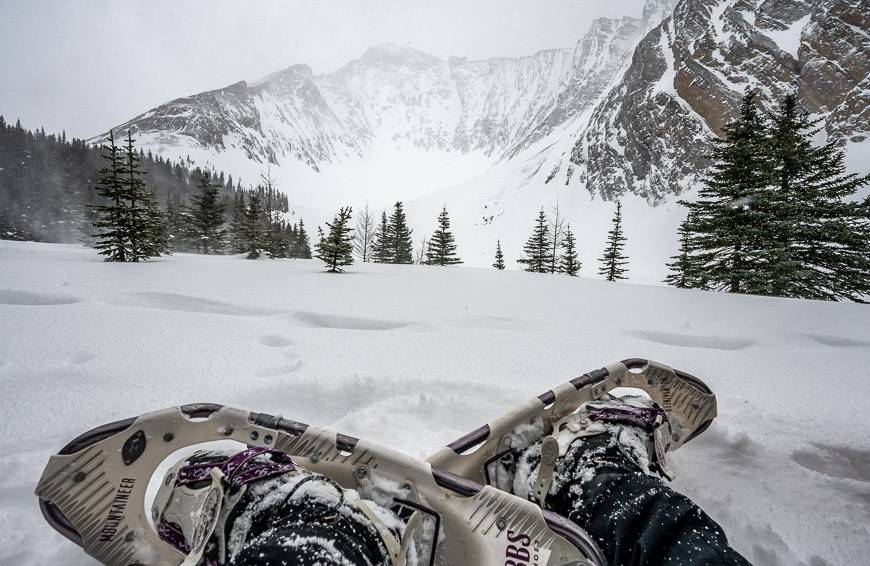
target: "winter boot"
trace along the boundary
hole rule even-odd
[[[229,564],[235,566],[261,564],[351,564],[370,565],[391,564],[390,555],[404,555],[398,549],[404,524],[389,511],[373,503],[361,500],[355,491],[344,489],[331,479],[298,467],[282,452],[260,448],[250,448],[236,453],[213,451],[199,452],[173,466],[166,475],[152,507],[152,514],[159,537],[186,555],[184,566]]]
[[[516,431],[510,441],[512,450],[503,456],[494,470],[493,483],[500,488],[530,500],[547,509],[547,497],[557,492],[566,479],[576,479],[577,474],[588,480],[600,467],[613,466],[669,479],[672,475],[667,460],[667,452],[671,433],[667,413],[649,398],[630,396],[618,398],[609,395],[607,399],[586,402],[575,412],[555,423],[551,434],[545,436],[533,425]]]

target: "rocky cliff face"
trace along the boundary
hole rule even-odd
[[[803,108],[825,119],[826,133],[836,138],[862,140],[870,125],[870,13],[864,0],[827,0],[812,2],[801,0],[681,0],[670,17],[649,32],[638,45],[622,79],[599,104],[570,156],[575,178],[585,180],[587,188],[608,198],[630,190],[654,202],[685,189],[706,164],[710,135],[721,134],[723,126],[735,116],[740,97],[748,86],[759,91],[761,105],[770,110],[784,93],[796,88]]]
[[[838,139],[860,141],[870,127],[870,10],[863,0],[648,0],[641,18],[598,19],[574,48],[547,50],[528,57],[472,61],[455,57],[445,61],[410,48],[391,46],[374,47],[333,74],[315,76],[306,65],[291,66],[249,86],[246,82],[168,102],[118,127],[133,130],[145,147],[178,158],[193,149],[209,151],[217,165],[229,171],[240,159],[264,166],[302,163],[316,172],[326,164],[366,157],[376,147],[415,147],[432,152],[479,153],[493,161],[524,158],[530,150],[559,164],[547,177],[578,186],[610,199],[629,190],[655,203],[690,186],[707,163],[709,141],[734,116],[743,91],[749,86],[759,91],[761,104],[769,109],[787,90],[796,89],[803,107],[825,119],[826,133]],[[565,144],[552,142],[553,136],[568,137],[569,151],[560,157]]]

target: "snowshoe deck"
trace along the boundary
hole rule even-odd
[[[489,466],[509,451],[512,433],[520,426],[538,423],[546,435],[550,433],[554,423],[577,410],[583,403],[601,398],[617,387],[629,387],[644,390],[668,415],[671,436],[666,450],[675,450],[707,429],[717,414],[717,405],[715,396],[708,386],[692,375],[646,359],[632,358],[587,373],[524,403],[512,411],[453,442],[427,459],[433,466],[482,484],[490,485]]]
[[[584,531],[566,519],[540,509],[532,503],[369,442],[275,416],[210,404],[197,404],[171,408],[102,426],[80,436],[51,458],[36,489],[43,515],[53,527],[103,564],[125,566],[143,564],[180,565],[186,555],[160,539],[150,521],[146,489],[160,463],[181,448],[217,440],[228,440],[283,451],[305,468],[325,475],[347,488],[357,489],[364,498],[369,490],[395,486],[394,504],[414,509],[434,523],[434,529],[419,528],[421,564],[500,566],[519,556],[534,556],[538,565],[605,565],[599,549]]]

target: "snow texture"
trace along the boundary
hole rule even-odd
[[[49,455],[87,428],[157,409],[197,401],[224,403],[327,426],[423,457],[521,402],[575,376],[615,360],[638,356],[658,360],[702,377],[718,395],[720,416],[707,432],[673,454],[674,487],[692,497],[723,526],[733,544],[757,566],[863,564],[870,553],[870,382],[870,327],[867,306],[728,295],[487,269],[354,265],[345,276],[325,274],[317,261],[247,261],[234,257],[178,255],[143,264],[105,264],[90,248],[0,241],[0,414],[4,415],[0,447],[0,564],[84,566],[94,562],[43,523],[32,492]]]

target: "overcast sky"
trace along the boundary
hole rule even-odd
[[[443,58],[452,55],[478,58],[527,55],[541,49],[573,46],[596,17],[640,16],[643,0],[310,0],[261,1],[185,0],[0,0],[0,113],[12,122],[19,117],[25,127],[67,132],[78,137],[90,137],[166,101],[243,80],[253,81],[290,64],[307,63],[318,73],[332,72],[373,45],[388,43],[411,46]]]

